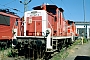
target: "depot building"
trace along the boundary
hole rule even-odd
[[[90,38],[90,22],[75,22],[76,28],[76,33],[78,33],[80,37],[85,36],[83,37]]]

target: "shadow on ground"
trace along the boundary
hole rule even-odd
[[[90,56],[76,56],[74,60],[90,60]]]

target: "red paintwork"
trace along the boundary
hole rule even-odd
[[[77,36],[76,31],[76,27],[74,22],[72,22],[71,26],[68,22],[68,19],[67,22],[66,22],[68,27],[67,28],[67,36],[71,36],[73,34],[75,36]]]
[[[20,35],[20,28],[21,22],[18,23],[18,26],[13,25],[15,24],[16,17],[18,20],[19,21],[20,21],[20,17],[10,14],[2,12],[0,12],[1,15],[9,16],[10,18],[10,26],[4,25],[0,25],[0,40],[4,40],[8,39],[6,40],[10,39],[8,40],[12,39],[13,34],[12,31],[13,27],[18,27],[18,35]]]
[[[41,19],[42,21],[42,16],[38,16],[36,17],[27,17],[27,24],[26,35],[29,36],[35,36],[35,21],[36,23],[36,33],[40,33],[39,35],[41,36],[42,34],[41,35],[42,31],[42,23]],[[32,23],[29,23],[29,18],[33,19],[32,20]],[[37,35],[38,34],[36,34],[36,35]]]

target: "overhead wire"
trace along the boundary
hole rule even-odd
[[[17,0],[12,0],[12,1],[5,4],[4,5],[0,4],[0,5],[8,8],[14,10],[18,12],[22,13],[24,13],[19,10],[15,8],[12,8],[5,5],[7,5],[16,1]]]
[[[51,0],[50,0],[52,4],[53,2],[53,4],[55,3]]]
[[[63,1],[63,0],[60,1],[65,5],[65,6],[71,16],[73,17],[73,16],[67,7]]]
[[[53,4],[56,4],[52,0],[50,0]],[[65,13],[64,15],[67,16],[68,18],[70,19],[70,17],[68,17]],[[70,15],[72,14],[70,13]],[[63,3],[65,3],[63,2]],[[62,0],[61,0],[62,1]],[[65,4],[64,4],[65,5]],[[69,11],[69,10],[68,10]],[[65,18],[65,17],[64,18]]]
[[[24,13],[20,11],[20,10],[9,7],[1,4],[0,5],[8,8],[14,10],[18,12],[22,13]]]
[[[66,17],[70,19],[70,17],[65,14],[64,14]]]

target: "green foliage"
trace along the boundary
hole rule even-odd
[[[83,43],[87,43],[88,41],[85,37],[83,40]]]
[[[18,57],[18,53],[16,53],[16,52],[13,48],[10,52],[9,50],[7,56],[10,57]]]
[[[2,48],[2,51],[4,51],[4,48]]]
[[[12,57],[12,52],[10,51],[9,50],[7,56],[10,57]]]
[[[59,51],[61,52],[55,56],[54,56],[52,60],[60,60],[65,59],[68,55],[69,53],[65,50],[67,49],[63,48]]]
[[[77,44],[81,43],[81,39],[76,40],[73,44],[73,45],[77,45]]]

